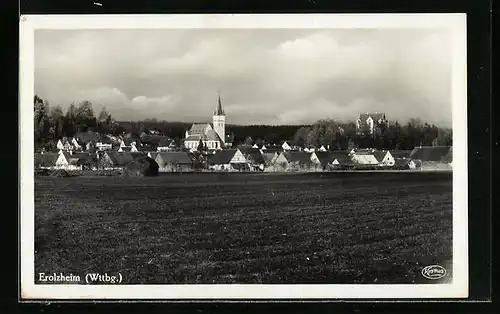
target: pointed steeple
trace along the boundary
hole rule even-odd
[[[223,110],[221,102],[220,94],[219,92],[218,99],[218,106],[215,112],[216,115],[225,115],[224,111]]]

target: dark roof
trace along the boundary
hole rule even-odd
[[[283,151],[283,149],[282,148],[272,147],[271,148],[265,147],[267,148],[263,150],[263,152],[270,153],[279,153]]]
[[[165,138],[167,139],[162,139],[158,144],[159,147],[168,147],[174,145],[175,145],[175,143],[173,139]]]
[[[394,166],[396,167],[400,167],[407,166],[410,160],[409,158],[395,158],[395,162]]]
[[[275,152],[264,152],[262,155],[263,158],[266,163],[270,163],[273,158],[279,153]]]
[[[42,153],[44,154],[39,153],[35,153],[34,158],[34,163],[35,167],[48,167],[55,166],[55,164],[60,154],[56,153]]]
[[[387,153],[387,151],[383,150],[385,151],[374,151],[373,154],[377,160],[377,161],[382,162],[382,160],[383,160]]]
[[[231,160],[234,156],[237,150],[238,149],[223,149],[225,150],[220,150],[218,151],[213,155],[209,158],[208,163],[213,165],[218,164],[229,164]]]
[[[75,135],[74,137],[78,139],[76,140],[81,140],[81,141],[86,143],[91,141],[95,141],[94,142],[99,140],[99,134],[97,134],[89,131],[87,132],[80,132],[76,134]]]
[[[347,152],[341,151],[332,151],[334,152],[329,152],[331,155],[331,161],[332,163],[335,159],[336,160],[342,165],[353,165],[354,163]]]
[[[186,152],[159,152],[156,157],[155,159],[160,166],[162,166],[168,163],[188,164],[190,164],[191,160],[189,156],[188,156]]]
[[[263,164],[265,162],[261,152],[259,148],[245,147],[238,148],[246,158],[254,163],[261,164]]]
[[[412,151],[410,150],[392,150],[394,151],[390,151],[391,155],[395,158],[408,158],[410,155]]]
[[[441,161],[443,157],[445,157],[449,152],[451,147],[446,146],[442,146],[440,147],[416,147],[411,153],[409,157],[409,158],[414,159],[418,159],[424,162],[427,161]]]
[[[115,166],[124,166],[129,162],[139,157],[144,156],[142,153],[119,152],[112,151],[106,153],[110,158]]]
[[[318,158],[322,166],[325,166],[333,161],[334,153],[335,152],[315,152],[315,154]]]
[[[311,153],[303,152],[291,151],[293,152],[283,152],[282,154],[284,155],[288,162],[311,163]]]

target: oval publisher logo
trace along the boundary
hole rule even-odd
[[[437,279],[443,278],[446,274],[446,269],[443,267],[439,265],[429,265],[431,266],[427,266],[422,269],[422,274],[425,278],[434,280]]]

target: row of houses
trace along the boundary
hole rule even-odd
[[[404,169],[450,169],[452,162],[452,147],[418,147],[411,151],[394,151],[384,150],[380,151],[367,149],[363,150],[337,151],[316,151],[312,152],[271,149],[264,150],[257,148],[244,146],[236,148],[219,150],[212,154],[203,155],[201,162],[203,168],[214,171],[325,171],[337,169],[391,168]],[[94,153],[76,152],[61,150],[57,153],[39,153],[35,155],[35,168],[78,170],[88,169],[93,170],[102,169],[106,170],[123,168],[131,161],[138,157],[146,155],[158,163],[160,172],[192,172],[197,155],[188,152],[176,151],[168,151],[164,152],[152,151],[147,153],[136,151],[106,151]]]

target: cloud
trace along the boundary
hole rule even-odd
[[[340,29],[336,30],[252,29],[195,29],[186,30],[38,30],[35,35],[35,92],[52,103],[66,107],[73,101],[84,99],[91,100],[97,106],[105,106],[115,117],[126,120],[148,118],[154,118],[181,121],[210,120],[220,90],[229,123],[246,124],[272,123],[277,124],[312,123],[318,119],[354,120],[360,111],[385,111],[390,119],[402,120],[417,116],[430,122],[451,125],[451,67],[450,34],[441,30]]]

